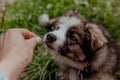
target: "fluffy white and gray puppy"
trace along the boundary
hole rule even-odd
[[[47,33],[44,38],[45,42],[45,45],[49,52],[50,52],[57,63],[59,70],[59,72],[60,80],[114,80],[115,68],[116,70],[117,56],[118,52],[116,44],[110,33],[102,26],[94,24],[89,22],[76,10],[70,10],[66,15],[51,19],[49,19],[47,14],[42,15],[39,20],[41,25],[53,27],[55,29],[52,31]]]

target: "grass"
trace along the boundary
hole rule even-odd
[[[120,0],[58,0],[60,1],[56,0],[16,0],[14,4],[10,5],[8,3],[6,13],[2,12],[2,7],[0,4],[0,11],[1,9],[0,16],[0,33],[2,33],[8,29],[11,28],[26,28],[35,33],[41,37],[49,30],[39,25],[38,19],[40,15],[44,13],[48,13],[52,19],[52,17],[54,17],[62,15],[68,11],[72,8],[74,8],[80,10],[81,14],[82,14],[88,19],[93,22],[98,23],[99,23],[105,26],[108,31],[112,33],[118,44],[119,46],[120,44]],[[21,80],[56,80],[58,79],[57,75],[58,71],[56,67],[55,62],[51,59],[51,55],[46,51],[43,45],[44,44],[39,44],[36,49],[35,52],[35,54],[33,60],[26,70],[21,76]],[[120,75],[120,71],[118,69],[117,75]],[[120,67],[120,64],[117,66]]]

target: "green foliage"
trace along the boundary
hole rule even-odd
[[[105,26],[108,31],[112,33],[112,34],[115,38],[118,44],[120,45],[120,0],[16,0],[16,2],[15,3],[11,5],[7,5],[7,10],[5,15],[4,17],[2,11],[0,14],[0,22],[2,22],[3,26],[0,26],[0,33],[10,28],[26,28],[42,37],[48,30],[43,27],[44,26],[39,26],[38,19],[40,15],[44,13],[48,13],[51,18],[54,17],[62,15],[68,11],[72,8],[74,8],[80,10],[81,14],[82,14],[89,20],[96,23],[99,23]],[[35,53],[33,60],[21,77],[21,80],[57,80],[57,69],[55,63],[51,58],[50,54],[46,51],[42,44],[41,44],[36,48]],[[0,9],[1,11],[2,7],[0,4]],[[2,21],[2,18],[4,18],[4,21]],[[120,74],[119,72],[116,74]]]
[[[57,78],[57,73],[58,71],[56,67],[55,63],[51,58],[51,56],[43,49],[45,48],[40,45],[42,44],[40,44],[35,51],[36,56],[35,54],[32,62],[28,67],[24,73],[22,74],[21,79],[22,80],[57,80],[58,76]]]

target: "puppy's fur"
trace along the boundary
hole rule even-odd
[[[116,44],[110,33],[107,31],[106,30],[103,26],[94,24],[87,21],[78,11],[74,10],[70,10],[66,15],[62,16],[49,20],[46,22],[46,26],[53,26],[55,29],[52,31],[46,34],[44,38],[46,48],[50,51],[53,56],[53,57],[57,63],[57,64],[59,68],[59,72],[60,80],[114,80],[114,76],[117,60],[117,56],[118,52]]]

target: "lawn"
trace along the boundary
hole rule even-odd
[[[42,39],[44,35],[44,34],[50,30],[48,28],[47,30],[44,26],[40,26],[38,20],[40,15],[44,13],[48,13],[51,18],[54,17],[62,15],[68,11],[72,8],[74,8],[80,10],[81,14],[82,14],[90,21],[104,25],[109,32],[111,32],[111,33],[116,40],[117,43],[120,47],[120,0],[17,0],[11,5],[7,4],[6,7],[6,11],[1,10],[4,9],[0,3],[0,33],[2,33],[6,31],[7,29],[12,28],[24,28],[28,29],[33,32],[40,36]],[[36,48],[34,57],[31,63],[25,71],[21,76],[21,80],[58,80],[57,78],[58,71],[55,63],[52,59],[51,55],[45,49],[43,45],[44,44],[39,44]],[[116,74],[118,77],[120,74],[120,70],[118,70]],[[120,64],[117,66],[120,67]]]

